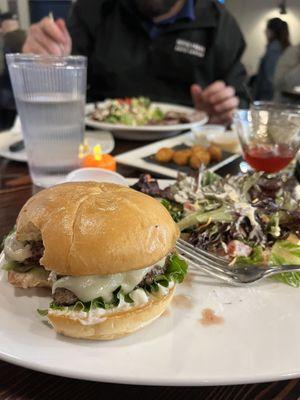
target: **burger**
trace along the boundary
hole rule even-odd
[[[123,186],[107,183],[85,182],[60,184],[35,194],[23,207],[18,217],[15,230],[6,239],[4,245],[4,254],[11,267],[8,276],[11,283],[17,285],[17,275],[22,274],[23,287],[38,286],[52,286],[52,301],[47,310],[39,310],[40,314],[47,316],[48,320],[57,332],[75,338],[106,340],[117,338],[135,331],[150,323],[161,315],[167,307],[173,296],[175,285],[182,282],[187,272],[187,264],[174,250],[179,231],[165,207],[153,198]]]

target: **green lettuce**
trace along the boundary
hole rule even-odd
[[[300,245],[292,243],[286,240],[282,241],[277,241],[273,246],[271,252],[270,260],[271,264],[280,265],[288,264],[293,265],[300,265]],[[274,279],[294,287],[300,287],[300,272],[286,272],[288,273],[283,273],[275,275]]]
[[[181,220],[182,219],[183,211],[183,206],[180,204],[175,203],[170,201],[166,199],[162,199],[161,202],[161,203],[168,211],[175,222],[177,222]]]
[[[228,222],[228,223],[233,221],[233,213],[230,207],[225,204],[220,207],[214,210],[208,211],[202,210],[202,209],[194,213],[188,215],[180,221],[178,222],[178,226],[181,231],[183,231],[196,225],[205,223],[209,221],[214,222],[220,222],[224,223]]]
[[[235,264],[236,265],[246,265],[263,264],[264,261],[263,252],[262,248],[259,246],[255,246],[257,247],[254,247],[249,257],[241,256],[237,257]]]

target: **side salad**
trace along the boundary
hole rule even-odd
[[[160,198],[162,203],[169,211],[173,218],[178,224],[184,238],[193,245],[228,259],[231,265],[254,264],[262,265],[279,264],[300,264],[300,201],[299,190],[294,179],[286,174],[277,175],[276,178],[260,173],[221,177],[209,171],[199,173],[198,177],[187,176],[180,173],[176,182],[162,191],[156,180],[152,179],[150,175],[142,175],[140,180],[132,187],[153,196]],[[300,272],[277,274],[275,278],[294,287],[300,287]]]

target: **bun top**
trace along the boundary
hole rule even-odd
[[[62,275],[80,276],[85,275],[102,275],[111,274],[144,268],[157,262],[165,256],[174,247],[179,234],[178,228],[165,208],[156,200],[146,195],[126,187],[109,183],[85,182],[61,184],[39,192],[29,199],[20,212],[17,221],[17,229],[16,233],[18,240],[42,240],[45,250],[40,262],[45,268]]]

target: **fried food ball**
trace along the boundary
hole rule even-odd
[[[195,145],[191,147],[191,150],[193,154],[197,153],[199,151],[206,151],[206,148],[204,146],[200,145]]]
[[[211,157],[211,161],[212,160],[219,162],[221,161],[222,157],[222,152],[221,148],[216,145],[212,144],[208,147],[207,151],[209,152],[209,153]]]
[[[188,165],[190,157],[191,157],[192,153],[193,152],[189,149],[187,149],[183,150],[175,151],[175,152],[173,156],[173,160],[177,165],[182,166]]]
[[[203,164],[208,165],[210,163],[211,159],[210,153],[206,150],[202,151],[203,150],[199,150],[192,155],[196,156]]]
[[[174,153],[174,150],[170,148],[160,148],[155,155],[155,160],[162,163],[167,163],[171,161],[173,157]]]
[[[190,159],[189,164],[191,168],[196,169],[196,170],[200,168],[202,164],[202,161],[196,156],[198,155],[193,154]]]

